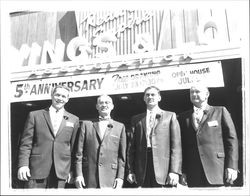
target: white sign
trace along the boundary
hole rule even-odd
[[[71,90],[71,97],[78,97],[97,96],[101,94],[119,94],[143,92],[146,87],[154,85],[163,90],[170,90],[185,89],[189,88],[194,82],[201,81],[209,87],[223,87],[224,83],[221,62],[211,62],[207,63],[191,64],[177,66],[148,68],[143,69],[106,73],[83,75],[35,80],[12,82],[12,92],[11,101],[14,102],[50,99],[51,89],[56,85],[60,84],[67,85]]]

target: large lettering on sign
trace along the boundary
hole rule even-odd
[[[17,58],[17,62],[15,62],[17,66],[21,66],[23,64],[24,60],[28,60],[28,64],[29,66],[33,66],[39,64],[57,63],[63,61],[65,51],[66,49],[66,54],[68,58],[72,61],[77,62],[83,62],[89,58],[89,56],[92,52],[90,45],[86,39],[82,37],[79,36],[74,38],[69,42],[65,50],[65,44],[59,39],[56,40],[55,46],[52,45],[49,41],[45,41],[43,47],[39,46],[36,42],[32,43],[32,46],[30,47],[26,44],[22,45],[22,46],[19,51],[16,49],[12,47],[13,53],[16,54]],[[79,51],[80,54],[76,53]]]
[[[96,12],[92,12],[85,16],[79,23],[77,27],[79,32],[82,28],[84,30],[79,35],[71,40],[67,46],[63,42],[61,39],[57,39],[54,44],[50,43],[48,40],[44,40],[43,44],[39,45],[38,42],[33,42],[30,46],[24,43],[19,50],[13,47],[11,52],[17,56],[14,63],[16,67],[27,66],[25,65],[32,66],[41,64],[43,65],[51,63],[63,62],[66,55],[69,60],[76,62],[85,62],[94,58],[102,58],[115,57],[119,53],[118,51],[122,49],[116,45],[123,41],[119,39],[126,29],[133,29],[152,19],[153,13],[152,11],[144,11],[143,14],[137,16],[134,10],[121,10],[107,13],[101,17]],[[143,50],[152,51],[153,46],[150,48],[145,44],[146,49],[137,51],[145,51]],[[131,47],[136,48],[139,43],[131,43]],[[140,40],[140,35],[135,34],[135,39]],[[148,42],[153,43],[152,34]],[[107,22],[117,23],[117,25],[111,25]],[[121,20],[120,17],[126,17],[125,21]],[[135,54],[137,50],[132,49]],[[104,28],[105,24],[107,28]]]
[[[47,80],[49,81],[44,80],[32,82],[28,82],[20,83],[16,85],[14,97],[17,98],[21,98],[24,96],[28,96],[33,97],[36,99],[38,99],[34,97],[39,97],[39,96],[43,97],[49,95],[50,95],[51,90],[57,85],[64,85],[68,86],[73,94],[76,93],[84,93],[84,92],[100,90],[101,89],[104,78],[100,77],[101,78],[92,78],[88,80],[71,80],[67,81],[63,80]]]
[[[162,90],[166,90],[187,89],[194,83],[201,81],[211,87],[222,87],[224,84],[221,62],[210,62],[208,63],[192,64],[181,66],[150,68],[138,70],[134,70],[106,73],[83,75],[73,76],[67,77],[51,78],[39,80],[24,81],[12,82],[12,97],[11,101],[13,102],[33,100],[37,100],[50,99],[50,94],[53,87],[60,84],[68,86],[71,91],[71,97],[76,97],[97,96],[101,94],[119,94],[143,92],[146,87],[153,85],[157,86]]]

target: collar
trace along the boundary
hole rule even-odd
[[[197,113],[198,112],[204,111],[202,112],[207,113],[208,113],[208,111],[210,107],[207,103],[206,105],[204,105],[200,108],[199,108],[195,106],[193,106],[193,111]]]
[[[151,111],[153,114],[160,114],[160,110],[161,111],[159,107],[157,106],[155,107],[151,110],[147,109],[147,113],[148,115]]]
[[[55,113],[59,113],[57,112],[62,113],[64,113],[64,110],[66,109],[62,108],[58,110],[55,110],[57,109],[52,106],[52,105],[49,107],[49,111]]]
[[[106,117],[100,116],[99,117],[99,121],[108,121],[112,118],[109,116],[104,116]]]

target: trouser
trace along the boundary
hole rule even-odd
[[[219,185],[210,184],[207,179],[200,157],[198,150],[198,148],[197,148],[191,152],[193,152],[192,162],[190,161],[188,166],[187,169],[187,181],[188,187],[218,187],[223,186],[223,184],[219,184]]]
[[[147,150],[147,160],[146,173],[144,181],[142,185],[142,187],[149,187],[147,188],[152,187],[162,187],[162,185],[161,185],[156,182],[154,169],[153,162],[152,150],[153,149],[149,148]]]
[[[58,179],[56,175],[54,166],[52,166],[50,172],[49,176],[47,178],[43,179],[30,179],[29,181],[25,182],[24,188],[65,188],[66,181],[64,180],[66,179]]]

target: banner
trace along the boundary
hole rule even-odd
[[[12,89],[11,102],[29,101],[50,99],[51,90],[52,90],[54,86],[61,84],[66,85],[70,88],[71,92],[70,97],[80,97],[97,96],[103,94],[123,94],[143,92],[145,88],[152,85],[156,86],[162,90],[166,90],[189,89],[194,82],[201,81],[209,87],[223,87],[224,83],[221,62],[213,62],[194,64],[190,64],[167,67],[158,67],[141,69],[94,74],[71,76],[36,80],[12,82],[11,85]]]

